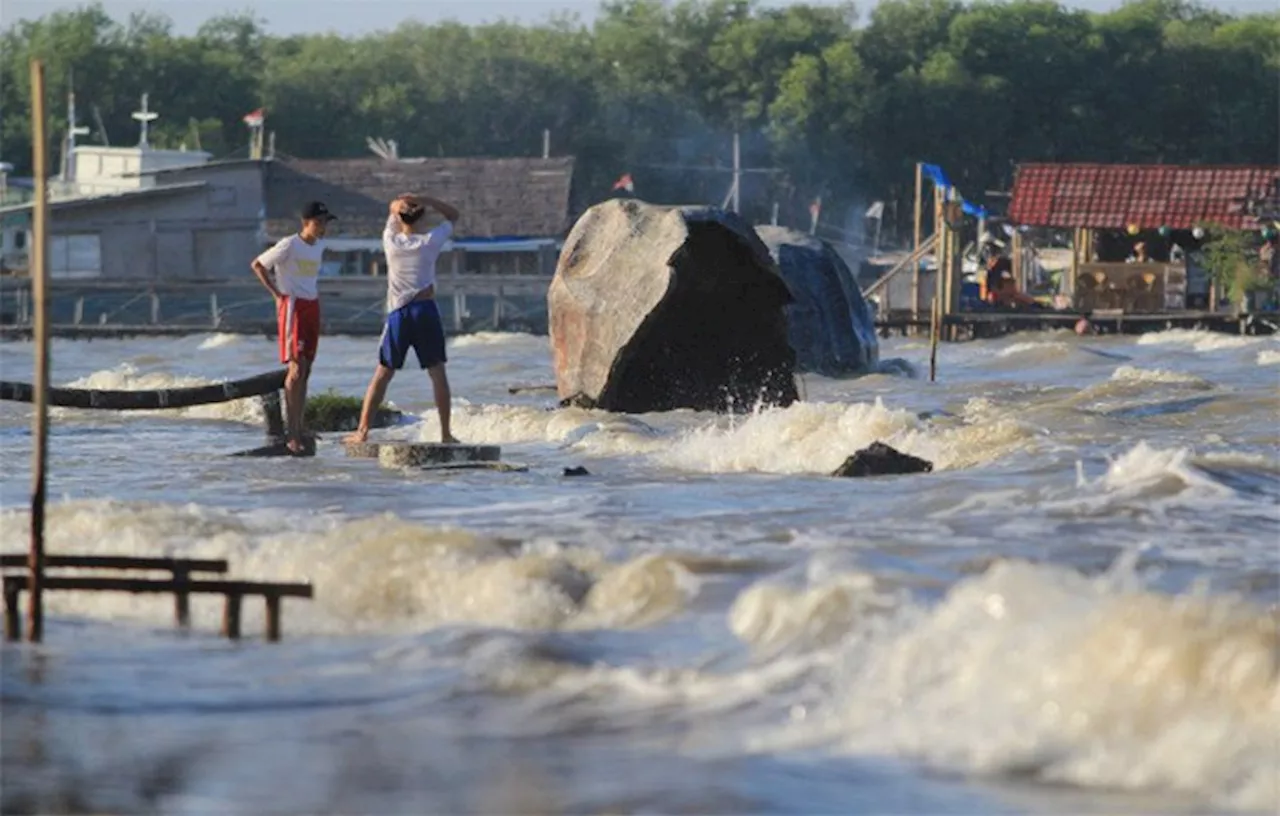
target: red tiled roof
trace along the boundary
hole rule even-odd
[[[1280,166],[1204,166],[1073,164],[1022,164],[1017,167],[1008,218],[1018,224],[1064,228],[1123,229],[1133,223],[1144,229],[1169,228],[1188,229],[1200,223],[1215,222],[1236,229],[1256,228],[1257,221],[1245,211],[1245,198],[1262,198],[1280,183]]]

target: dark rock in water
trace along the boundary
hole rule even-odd
[[[789,341],[795,352],[797,369],[829,376],[836,376],[865,373],[874,369],[879,359],[879,349],[873,313],[848,265],[829,244],[804,233],[783,227],[758,226],[755,231],[768,248],[795,300],[786,310]]]
[[[571,477],[586,476],[590,475],[589,471],[584,467],[578,466],[576,467],[564,468],[563,475],[566,477]]]
[[[931,472],[934,464],[926,460],[900,452],[893,448],[880,442],[876,442],[847,459],[832,475],[838,477],[859,477],[909,474]]]
[[[770,255],[753,230],[735,214],[708,208],[661,207],[634,200],[615,199],[593,206],[579,219],[566,241],[547,297],[558,394],[562,404],[632,413],[686,409],[723,411],[749,410],[759,404],[787,406],[798,399],[794,374],[794,354],[787,340],[784,308],[793,300]]]

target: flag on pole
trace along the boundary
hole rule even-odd
[[[865,216],[867,218],[881,219],[883,217],[884,207],[884,201],[876,201],[867,209]]]
[[[243,117],[243,121],[249,128],[254,128],[262,127],[265,120],[265,111],[262,107],[256,110],[247,114]]]
[[[810,234],[814,234],[819,221],[822,204],[822,199],[819,197],[810,204],[809,210],[811,217],[811,223]]]
[[[634,183],[630,172],[620,177],[615,183],[612,188],[614,191],[623,190],[630,193],[634,193]]]

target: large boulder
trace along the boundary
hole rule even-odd
[[[719,411],[750,410],[758,404],[787,406],[798,399],[794,375],[794,354],[788,342],[784,308],[793,300],[769,253],[750,226],[734,214],[711,208],[656,206],[632,199],[615,199],[593,206],[579,219],[566,240],[547,296],[558,393],[562,403],[613,411],[639,413],[682,408]]]
[[[774,259],[795,300],[787,309],[789,341],[796,354],[798,369],[828,376],[838,376],[863,373],[873,369],[878,363],[879,351],[873,313],[863,296],[854,275],[840,256],[829,244],[804,233],[778,226],[757,226],[756,231]]]

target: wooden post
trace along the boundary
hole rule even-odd
[[[937,355],[940,329],[940,301],[935,297],[932,303],[930,318],[930,367],[929,374],[930,382],[934,382],[936,378]]]
[[[1023,255],[1023,240],[1021,231],[1015,230],[1011,244],[1011,261],[1015,282],[1020,292],[1026,292],[1026,273]]]
[[[281,638],[281,597],[276,594],[269,593],[265,596],[266,612],[266,640],[270,642],[278,642]]]
[[[160,304],[159,295],[153,291],[150,294],[151,315],[150,320],[153,325],[158,324],[159,320]]]
[[[184,629],[189,628],[190,624],[189,593],[178,589],[175,593],[175,619],[177,626]],[[184,569],[173,569],[173,577],[175,584],[183,584],[189,581],[190,576],[188,571]]]
[[[81,325],[83,317],[84,297],[78,297],[75,303],[73,322],[77,326]]]
[[[280,391],[272,391],[262,396],[262,404],[267,438],[270,443],[284,439],[285,433],[281,402]]]
[[[228,592],[225,598],[225,603],[222,630],[222,634],[229,639],[238,640],[241,634],[241,610],[243,597],[240,593]]]
[[[1069,298],[1073,309],[1075,301],[1075,294],[1080,264],[1080,255],[1082,239],[1082,231],[1079,227],[1073,230],[1071,260],[1064,292]]]
[[[210,294],[210,303],[211,323],[213,328],[218,328],[220,325],[220,313],[218,305],[217,293]]]
[[[917,161],[915,169],[914,206],[913,252],[918,252],[922,238],[923,177],[922,164]],[[913,320],[918,320],[920,311],[920,262],[918,258],[913,267],[911,287],[911,315]]]
[[[934,227],[936,239],[933,251],[935,262],[935,274],[933,300],[939,300],[941,296],[944,270],[944,259],[946,255],[946,230],[943,215],[943,190],[935,184],[934,189]]]
[[[31,60],[33,170],[35,195],[33,206],[33,237],[31,275],[35,306],[35,356],[31,517],[29,567],[29,603],[27,639],[32,642],[41,642],[43,627],[43,608],[44,535],[48,422],[49,340],[48,333],[49,313],[47,288],[48,264],[48,170],[44,66],[39,60]]]
[[[21,639],[21,616],[18,586],[5,581],[3,590],[5,609],[5,629],[4,636],[7,641],[17,641]]]

